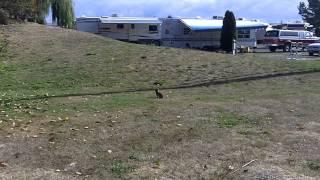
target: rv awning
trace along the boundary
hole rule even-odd
[[[181,22],[185,24],[187,26],[193,31],[208,31],[221,30],[223,25],[223,20],[215,20],[197,19],[181,19]],[[254,29],[265,28],[269,26],[267,25],[269,24],[255,21],[242,20],[238,20],[237,19],[236,24],[237,29]]]

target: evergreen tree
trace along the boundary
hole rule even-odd
[[[236,22],[235,17],[232,11],[226,11],[225,16],[223,20],[223,24],[220,41],[221,49],[227,52],[232,52],[233,40],[236,39]]]
[[[299,13],[303,18],[305,21],[313,25],[317,28],[320,28],[320,0],[308,0],[308,3],[302,2],[301,1],[298,7],[299,11]]]

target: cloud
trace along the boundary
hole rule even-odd
[[[165,17],[169,15],[184,17],[192,17],[199,16],[207,18],[211,17],[214,15],[223,15],[226,10],[232,10],[237,17],[243,17],[253,19],[262,19],[271,22],[275,22],[301,19],[298,13],[297,6],[301,0],[223,0],[180,0],[176,1],[168,0],[118,0],[114,1],[110,0],[99,0],[95,1],[89,0],[74,0],[76,15],[80,16],[84,15],[89,16],[105,16],[113,14],[118,14],[124,16],[148,16]]]

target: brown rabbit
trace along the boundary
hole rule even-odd
[[[158,99],[163,99],[163,94],[159,92],[159,89],[155,89],[155,92]]]

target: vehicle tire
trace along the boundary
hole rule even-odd
[[[313,56],[315,54],[313,52],[309,52],[309,56]]]
[[[269,48],[270,52],[276,52],[277,47],[270,46]]]
[[[289,44],[285,44],[283,47],[283,52],[290,52],[290,45]]]

